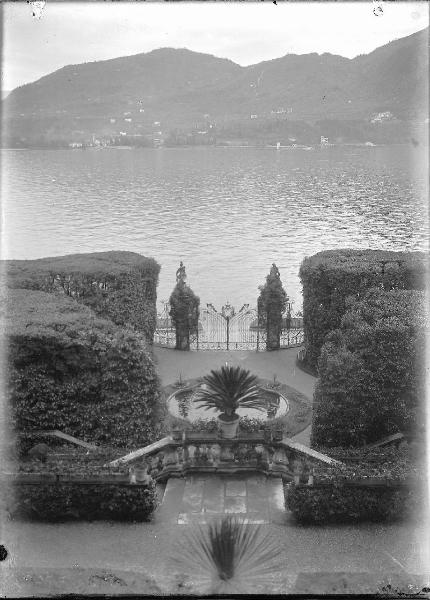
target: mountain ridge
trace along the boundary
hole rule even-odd
[[[194,143],[214,143],[222,137],[268,141],[272,136],[302,141],[303,131],[313,129],[312,142],[322,133],[321,122],[331,122],[325,134],[332,136],[333,123],[345,133],[334,137],[345,141],[368,137],[371,129],[375,129],[376,142],[382,131],[391,131],[389,142],[405,135],[404,123],[424,121],[428,106],[428,27],[408,36],[393,41],[366,54],[351,58],[329,53],[290,54],[244,67],[229,59],[181,48],[167,47],[133,55],[65,66],[33,82],[13,89],[2,103],[4,118],[3,145],[32,145],[86,143],[92,139],[139,138],[143,145],[157,141],[174,143],[190,135]]]

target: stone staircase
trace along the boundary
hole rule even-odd
[[[133,451],[109,463],[113,467],[123,464],[130,464],[130,483],[140,483],[151,477],[156,481],[160,504],[154,515],[155,522],[173,525],[205,524],[216,518],[228,515],[238,515],[251,524],[285,523],[288,517],[284,505],[284,482],[289,482],[313,484],[313,468],[318,464],[333,465],[337,461],[281,434],[277,436],[270,431],[264,430],[250,433],[245,432],[232,439],[222,438],[215,432],[176,432],[148,446]]]
[[[227,475],[199,474],[180,478],[171,477],[167,482],[161,504],[154,515],[155,521],[160,522],[181,525],[186,525],[194,523],[205,524],[215,518],[227,515],[236,515],[247,520],[249,524],[284,523],[285,516],[283,483],[281,477],[267,477],[262,474],[247,474],[231,476]]]

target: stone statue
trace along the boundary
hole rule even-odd
[[[275,263],[272,263],[272,268],[271,266],[270,274],[278,278],[280,278],[280,273],[278,268]]]
[[[181,260],[180,265],[176,272],[176,280],[178,284],[181,283],[185,283],[186,277],[187,277],[186,274],[185,268],[182,261]]]

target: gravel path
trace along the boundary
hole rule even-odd
[[[150,575],[165,593],[171,590],[174,583],[174,574],[171,568],[170,561],[175,544],[180,544],[187,526],[168,526],[155,520],[146,524],[82,523],[58,524],[43,524],[16,522],[6,524],[2,537],[9,551],[9,557],[2,568],[6,570],[10,566],[18,568],[28,567],[46,569],[80,568],[103,569],[110,573],[123,570]],[[422,526],[407,523],[386,525],[376,524],[364,524],[353,526],[303,527],[290,523],[283,526],[273,524],[265,526],[269,528],[275,542],[279,544],[285,567],[282,574],[286,591],[293,585],[299,573],[332,572],[360,572],[379,573],[402,572],[399,562],[409,573],[426,573],[427,563],[420,555],[423,531]]]

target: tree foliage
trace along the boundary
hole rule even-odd
[[[170,297],[170,313],[176,332],[176,349],[181,350],[189,350],[190,346],[190,336],[197,333],[198,328],[199,310],[200,299],[194,293],[190,287],[182,281],[179,281],[175,287]]]
[[[14,260],[6,262],[7,285],[11,288],[23,288],[66,295],[89,307],[99,316],[110,319],[118,325],[132,327],[143,333],[148,341],[152,342],[156,324],[156,289],[160,267],[155,260],[130,252],[101,252],[31,260]]]
[[[162,412],[159,396],[159,384],[152,357],[142,336],[134,330],[119,327],[110,321],[99,318],[88,308],[68,298],[42,292],[16,289],[8,291],[4,333],[8,347],[8,390],[12,427],[16,432],[27,433],[37,430],[58,430],[88,441],[126,448],[146,445],[157,438],[161,426]],[[38,442],[36,438],[28,443]]]
[[[266,343],[266,350],[278,350],[280,346],[280,337],[283,323],[282,318],[284,312],[287,304],[288,298],[281,282],[279,271],[274,263],[268,275],[267,274],[265,286],[260,286],[260,295],[258,299],[259,326],[265,325],[267,334]]]
[[[375,286],[384,289],[425,290],[428,271],[428,255],[420,252],[394,252],[375,250],[358,250],[342,249],[320,252],[302,262],[300,273],[303,289],[304,330],[306,349],[306,362],[311,368],[316,369],[318,358],[327,333],[338,328],[347,306],[347,299],[350,295],[359,300],[368,289]]]
[[[415,431],[424,418],[423,405],[425,394],[425,342],[428,329],[428,318],[425,312],[425,298],[423,292],[402,290],[385,291],[378,288],[372,288],[360,300],[350,300],[339,329],[328,334],[318,362],[319,376],[314,396],[314,414],[312,436],[312,444],[328,446],[356,446],[373,442],[387,435],[398,432]]]

